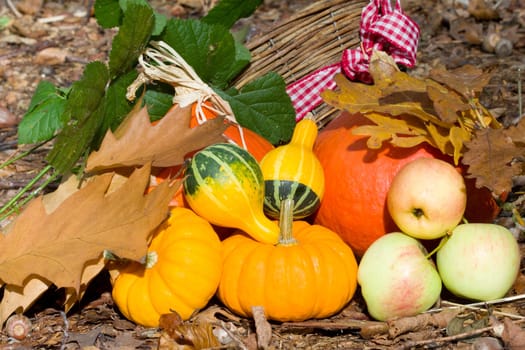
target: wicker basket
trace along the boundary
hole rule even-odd
[[[235,85],[239,87],[252,80],[271,71],[276,72],[282,76],[287,85],[324,66],[340,61],[343,49],[355,47],[360,44],[359,29],[361,14],[364,7],[368,4],[370,0],[320,0],[306,7],[289,18],[274,25],[270,32],[258,35],[249,41],[246,45],[253,55],[249,68],[236,80]],[[317,120],[325,122],[331,118],[337,111],[329,105],[323,103],[313,111]]]

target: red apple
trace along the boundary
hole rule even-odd
[[[516,239],[508,229],[500,225],[483,223],[472,223],[470,224],[461,224],[454,229],[442,247],[437,252],[436,259],[438,270],[445,286],[449,291],[458,296],[474,300],[486,301],[501,298],[510,290],[518,274],[520,265],[520,251]]]
[[[387,207],[392,218],[401,231],[413,237],[421,239],[433,239],[440,238],[459,224],[463,217],[466,208],[467,194],[465,183],[463,177],[450,163],[435,158],[418,158],[404,165],[393,179],[387,195]]]
[[[360,262],[358,272],[358,282],[369,313],[374,319],[382,321],[397,317],[412,316],[427,310],[438,300],[442,287],[442,282],[432,261],[426,258],[427,252],[418,240],[414,238],[399,232],[386,234],[378,239],[366,250]]]

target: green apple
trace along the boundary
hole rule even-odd
[[[399,232],[386,234],[375,241],[365,252],[360,262],[358,270],[358,282],[361,288],[361,293],[366,303],[368,312],[374,319],[382,321],[398,317],[413,316],[429,309],[439,298],[442,287],[442,282],[433,262],[426,257],[427,252],[420,242],[414,238]]]
[[[454,229],[449,237],[445,237],[446,241],[436,254],[437,267],[446,288],[455,295],[468,299],[486,301],[501,298],[510,290],[518,274],[520,266],[520,251],[516,239],[508,229],[500,225],[483,223],[472,223],[470,224],[461,224]]]
[[[419,239],[434,239],[442,237],[459,224],[463,217],[465,211],[467,198],[465,182],[461,174],[451,164],[441,160],[432,158],[417,158],[402,167],[393,179],[387,195],[387,208],[393,220],[402,232]]]

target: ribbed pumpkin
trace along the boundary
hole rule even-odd
[[[120,271],[113,284],[113,289],[112,293],[114,301],[124,316],[138,324],[149,327],[157,327],[160,315],[175,311],[186,321],[194,312],[204,307],[215,293],[219,282],[222,269],[222,249],[220,240],[210,224],[190,210],[185,208],[173,208],[168,220],[158,229],[149,246],[145,264],[131,262]]]
[[[324,192],[324,172],[320,162],[314,154],[312,149],[318,133],[317,123],[312,119],[308,117],[298,122],[295,127],[291,140],[288,144],[280,146],[268,152],[260,163],[265,182],[265,190],[264,211],[270,218],[279,219],[281,202],[287,198],[294,199],[294,206],[293,215],[294,219],[301,219],[311,215],[318,209]]]
[[[323,318],[331,316],[341,310],[353,297],[357,284],[357,263],[352,251],[337,234],[319,225],[311,225],[304,221],[294,221],[292,226],[291,214],[283,214],[290,219],[281,222],[281,236],[279,244],[271,245],[260,243],[240,232],[229,237],[223,241],[224,257],[223,273],[217,294],[219,299],[233,312],[244,317],[252,316],[252,306],[263,306],[267,317],[279,321],[300,321],[313,318]]]
[[[393,147],[386,143],[378,150],[367,149],[367,137],[352,134],[352,129],[357,126],[371,124],[363,115],[353,115],[343,112],[321,130],[314,146],[314,151],[321,163],[325,172],[325,193],[319,209],[315,216],[315,223],[322,225],[338,233],[353,249],[357,256],[361,256],[372,242],[386,233],[398,230],[388,213],[386,206],[386,196],[393,177],[404,164],[418,157],[431,157],[443,159],[452,162],[451,158],[444,155],[433,147],[422,145],[410,148]],[[465,217],[472,222],[488,222],[497,216],[499,209],[490,192],[486,188],[476,189],[473,179],[466,179],[467,191],[467,206]]]
[[[278,225],[265,216],[263,211],[264,191],[264,182],[262,172],[258,163],[252,155],[241,147],[227,143],[220,143],[209,146],[198,152],[193,156],[186,170],[183,185],[185,200],[194,211],[214,225],[241,229],[257,240],[267,243],[274,244],[278,242],[279,230]]]

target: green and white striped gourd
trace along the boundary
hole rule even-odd
[[[264,213],[268,216],[275,219],[279,218],[281,203],[286,197],[294,200],[293,219],[299,219],[304,218],[314,213],[318,208],[323,195],[325,186],[324,173],[321,163],[312,151],[318,132],[318,128],[311,116],[307,116],[296,124],[291,140],[288,144],[277,147],[267,153],[260,163],[265,183]]]
[[[277,244],[279,235],[279,228],[278,224],[265,216],[263,211],[264,193],[264,182],[262,172],[258,162],[249,152],[236,145],[228,143],[219,143],[207,147],[200,151],[193,156],[186,170],[183,182],[184,196],[191,209],[209,222],[215,225],[240,229],[258,241],[271,244]]]

